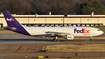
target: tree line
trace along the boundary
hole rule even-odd
[[[27,14],[32,15],[36,14],[43,15],[48,15],[50,11],[51,12],[52,12],[53,15],[59,15],[70,14],[75,15],[73,14],[78,15],[92,14],[91,13],[91,12],[95,12],[95,14],[105,14],[105,4],[104,0],[0,0],[0,10],[1,12],[5,10],[8,10],[10,13],[15,14],[13,13],[20,14],[25,14],[23,15]]]

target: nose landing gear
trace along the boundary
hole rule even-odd
[[[90,37],[90,41],[92,41],[92,37]]]

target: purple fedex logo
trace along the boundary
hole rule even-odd
[[[86,28],[81,29],[83,30],[78,30],[77,28],[74,29],[74,33],[91,33],[89,31],[91,30],[86,30]]]

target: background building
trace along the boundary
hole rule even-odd
[[[36,15],[38,14],[34,15],[20,15],[12,14],[20,23],[26,26],[101,26],[105,25],[105,15],[93,15],[93,12],[92,15],[65,15],[67,16],[63,15],[50,15],[52,14],[48,15]],[[5,20],[3,15],[1,13],[0,18],[0,25],[1,29],[3,26],[7,26],[7,24]]]

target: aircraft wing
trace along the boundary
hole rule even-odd
[[[53,35],[64,36],[70,34],[70,33],[59,32],[53,31],[47,31],[46,33]]]

